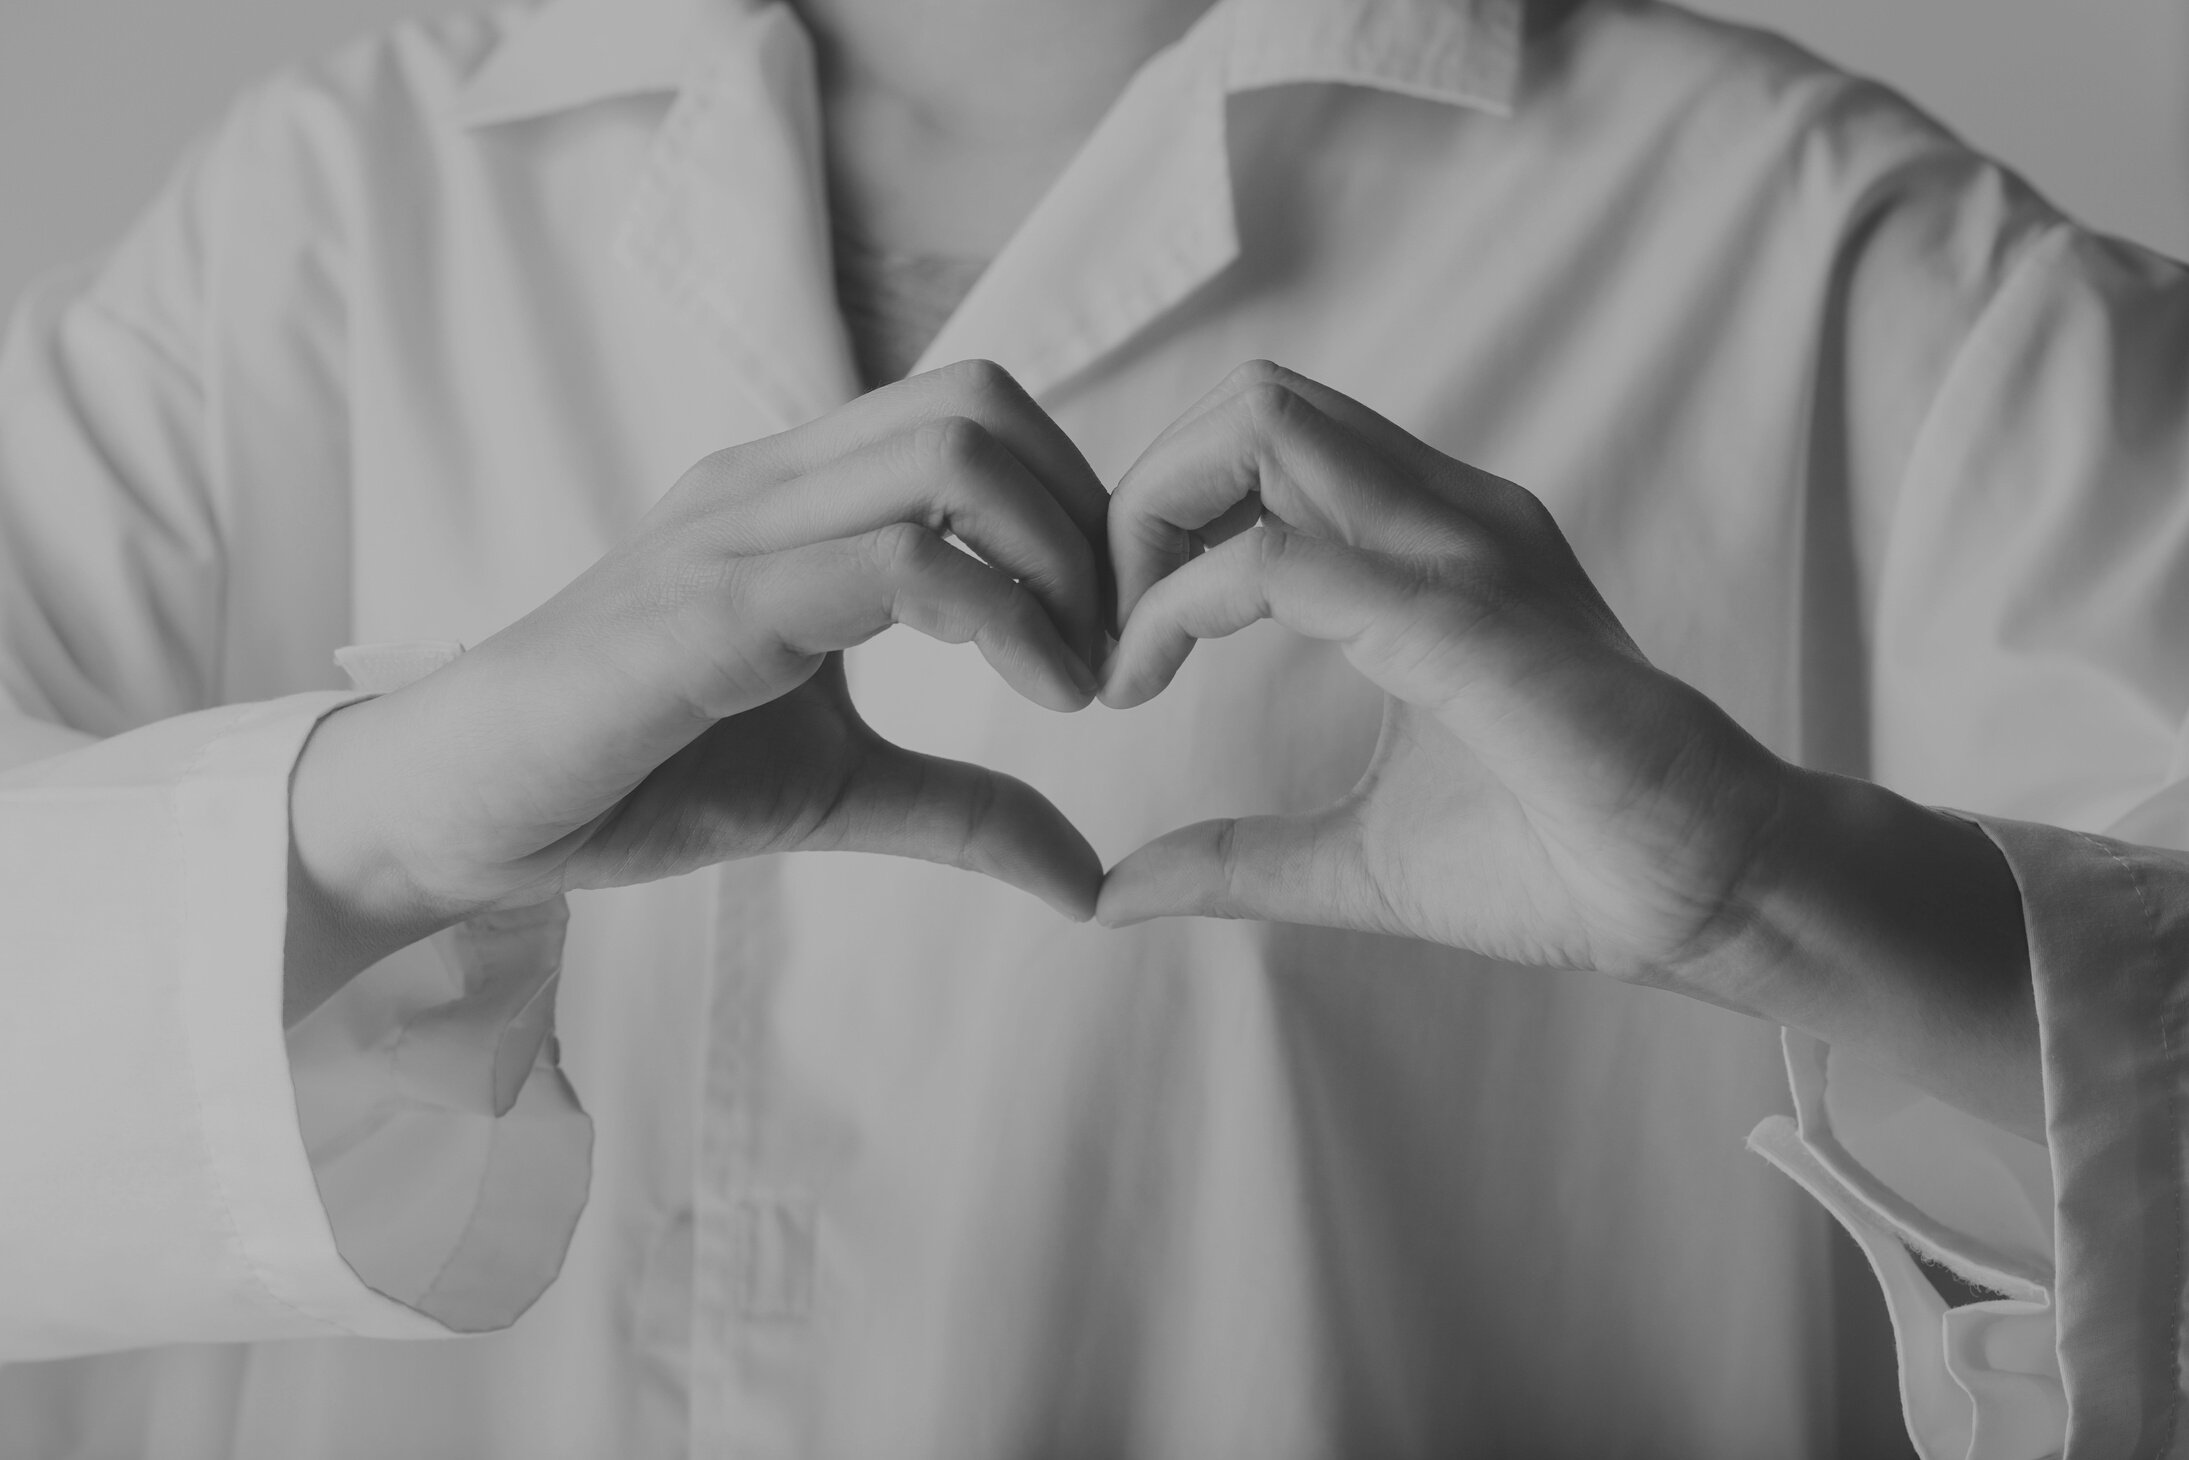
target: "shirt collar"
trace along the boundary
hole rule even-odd
[[[463,126],[480,127],[527,120],[621,97],[677,92],[743,11],[755,8],[722,0],[547,0],[518,21],[455,96],[456,117]]]
[[[1225,87],[1233,92],[1300,82],[1330,82],[1374,87],[1508,115],[1518,88],[1526,0],[1218,0],[1229,7]],[[464,126],[479,127],[534,118],[618,97],[675,92],[758,5],[751,0],[549,0],[518,23],[456,96],[456,116]]]
[[[1236,7],[1226,62],[1226,86],[1231,92],[1300,82],[1330,82],[1388,90],[1505,115],[1510,113],[1519,85],[1525,0],[1229,0]]]

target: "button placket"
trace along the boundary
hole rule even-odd
[[[716,874],[717,897],[711,950],[702,1105],[697,1118],[690,1414],[693,1456],[711,1460],[770,1460],[799,1454],[812,1419],[813,1334],[810,1326],[819,1213],[811,1197],[788,1186],[768,1160],[767,1012],[784,967],[786,949],[779,867],[772,858],[727,863]]]

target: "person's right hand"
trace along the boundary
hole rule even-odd
[[[567,890],[648,882],[740,856],[804,849],[862,850],[914,857],[982,871],[1034,893],[1075,919],[1091,916],[1103,869],[1091,847],[1052,804],[1027,785],[984,768],[912,753],[874,734],[851,705],[838,652],[898,622],[948,642],[972,642],[1019,693],[1059,711],[1089,704],[1102,642],[1106,492],[1069,439],[997,366],[967,362],[884,388],[803,427],[709,456],[680,480],[627,540],[537,610],[412,686],[332,713],[310,738],[293,779],[292,1002],[308,1007],[374,959],[468,915],[543,901]]]

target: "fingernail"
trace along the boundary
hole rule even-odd
[[[1092,698],[1100,689],[1100,679],[1081,656],[1075,653],[1067,653],[1067,667],[1074,685],[1083,694]]]

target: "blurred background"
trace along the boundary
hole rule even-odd
[[[2189,258],[2189,4],[2181,0],[1690,0],[1698,8],[1781,30],[1852,69],[1886,79],[1985,149],[2017,166],[2058,202],[2093,225]],[[0,263],[0,309],[36,271],[99,250],[150,194],[186,139],[211,122],[231,91],[287,58],[316,51],[401,16],[479,0],[0,0]]]

